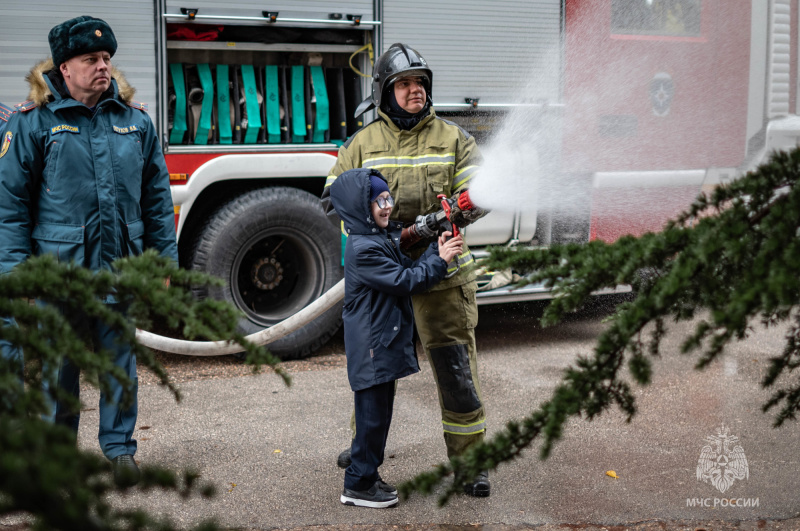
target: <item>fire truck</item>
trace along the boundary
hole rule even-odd
[[[437,114],[459,124],[489,150],[505,123],[514,121],[539,134],[535,145],[519,149],[535,151],[534,161],[518,171],[537,171],[543,192],[538,202],[494,211],[466,230],[467,241],[479,257],[488,245],[535,245],[614,238],[658,229],[703,190],[732,179],[764,158],[771,149],[797,145],[798,0],[535,0],[496,2],[477,1],[309,0],[279,1],[146,0],[69,2],[5,0],[0,21],[0,101],[10,105],[26,99],[25,73],[49,53],[46,35],[53,25],[83,13],[105,19],[114,30],[120,47],[112,62],[126,75],[158,127],[171,179],[181,265],[221,277],[227,284],[198,294],[228,300],[243,312],[242,330],[248,334],[276,324],[312,303],[341,279],[341,234],[325,218],[318,201],[339,146],[375,115],[355,116],[355,108],[370,92],[371,61],[394,42],[405,42],[421,52],[434,70],[433,99]],[[271,350],[285,359],[304,357],[322,345],[340,326],[340,307],[335,307],[309,325],[270,345]],[[520,289],[500,288],[479,292],[480,305],[551,297],[542,285]]]

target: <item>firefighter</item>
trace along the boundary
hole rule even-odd
[[[0,151],[0,272],[4,275],[31,255],[53,254],[61,261],[71,261],[93,270],[109,269],[113,260],[151,248],[177,261],[177,248],[168,173],[156,132],[144,105],[131,101],[134,90],[109,63],[118,46],[113,31],[104,20],[82,15],[53,27],[48,36],[52,57],[35,66],[26,78],[30,85],[30,101],[20,104],[7,124]],[[137,404],[125,409],[118,405],[123,391],[117,379],[111,378],[111,393],[100,397],[98,438],[103,453],[112,463],[115,479],[123,485],[138,482],[139,472],[133,457],[138,443],[132,437],[137,417]],[[105,324],[82,315],[70,315],[71,322],[80,332],[89,334],[96,346],[112,352],[116,364],[136,383],[136,361],[129,345],[116,342],[118,334]],[[79,392],[79,370],[66,359],[58,368],[58,385],[77,396]],[[56,401],[52,409],[52,420],[78,431],[79,413]],[[119,301],[108,300],[119,311],[125,311]]]
[[[339,150],[337,160],[328,177],[322,196],[323,206],[333,222],[340,224],[329,199],[330,185],[345,171],[361,167],[378,169],[385,177],[396,204],[391,217],[410,227],[416,224],[425,230],[421,218],[442,209],[438,195],[450,197],[467,189],[481,162],[481,157],[474,138],[458,126],[437,116],[432,105],[432,71],[422,56],[406,44],[396,43],[380,56],[375,64],[372,76],[372,95],[358,106],[356,116],[376,107],[379,118],[353,134]],[[412,297],[416,327],[437,383],[443,430],[448,457],[461,455],[470,447],[484,439],[486,426],[479,382],[474,329],[478,320],[475,268],[470,250],[464,244],[463,253],[448,266],[452,276],[428,291]],[[473,496],[488,496],[491,491],[487,473],[483,473],[464,486],[465,492]],[[349,465],[349,449],[339,456],[338,465],[345,467]],[[415,259],[424,249],[408,252]]]

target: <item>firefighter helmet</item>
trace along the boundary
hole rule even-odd
[[[395,43],[379,57],[374,66],[372,78],[372,95],[363,101],[357,108],[355,113],[356,117],[373,108],[380,107],[386,89],[391,86],[398,78],[408,76],[419,76],[423,78],[427,95],[428,102],[432,102],[431,94],[432,82],[432,72],[424,58],[414,49],[403,43]]]

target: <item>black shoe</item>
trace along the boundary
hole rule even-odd
[[[396,494],[391,494],[384,491],[379,487],[377,482],[367,491],[355,491],[344,488],[340,499],[341,503],[345,505],[375,508],[386,508],[397,504],[399,500]]]
[[[491,488],[488,476],[488,472],[482,472],[477,475],[472,483],[468,483],[464,485],[464,492],[469,495],[475,497],[489,497]]]
[[[398,492],[395,486],[390,484],[385,483],[381,478],[376,483],[377,487],[381,490],[388,494],[396,496]]]
[[[114,480],[118,487],[130,487],[135,485],[139,482],[140,476],[140,471],[132,455],[120,455],[111,460]]]
[[[337,459],[337,466],[340,468],[345,469],[349,467],[351,463],[351,448],[349,447],[340,453]]]

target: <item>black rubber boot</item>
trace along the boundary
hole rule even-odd
[[[487,497],[490,495],[491,487],[488,477],[488,472],[482,472],[477,475],[472,483],[468,483],[464,485],[464,492],[469,495],[475,497]]]

